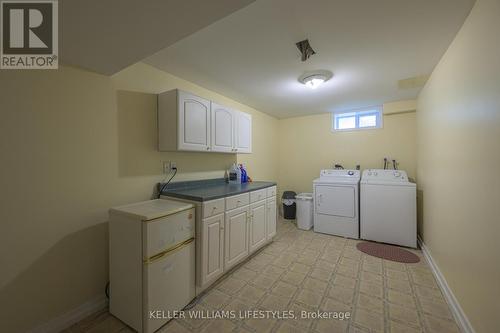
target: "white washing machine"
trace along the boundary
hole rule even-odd
[[[363,171],[360,188],[361,216],[360,224],[361,238],[363,239],[415,248],[417,247],[416,202],[416,184],[409,181],[406,172],[401,170],[368,169]]]
[[[356,170],[322,170],[319,178],[313,181],[314,211],[314,231],[316,232],[329,234],[358,239],[359,235],[359,194],[360,171]]]

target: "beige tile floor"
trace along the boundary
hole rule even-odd
[[[216,310],[290,310],[299,316],[302,311],[350,312],[350,320],[321,319],[174,319],[159,331],[165,333],[212,332],[216,333],[231,332],[279,332],[434,332],[439,333],[460,332],[429,268],[422,256],[421,251],[413,251],[422,258],[418,264],[401,264],[365,255],[355,248],[357,241],[299,230],[289,221],[279,220],[277,234],[273,243],[266,247],[225,277],[209,290],[192,310],[204,310],[210,313]],[[132,331],[106,311],[102,311],[70,327],[66,332],[90,332],[123,333]]]

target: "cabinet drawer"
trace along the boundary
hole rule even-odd
[[[213,216],[224,212],[224,198],[213,200],[203,203],[203,218],[205,218]]]
[[[230,210],[250,204],[249,203],[249,195],[250,194],[246,193],[244,194],[238,195],[226,198],[225,201],[226,206],[226,210]]]
[[[272,186],[272,187],[267,188],[267,195],[268,199],[270,197],[276,196],[277,189],[276,186]]]
[[[253,203],[258,201],[263,200],[266,198],[266,189],[261,189],[263,190],[259,190],[251,192],[250,193],[250,202]]]

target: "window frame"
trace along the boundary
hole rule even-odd
[[[371,107],[365,108],[332,113],[331,128],[331,132],[343,132],[364,130],[368,130],[379,129],[383,128],[383,111],[381,106]],[[376,126],[371,126],[363,127],[359,127],[360,117],[373,114],[376,115]],[[352,117],[355,116],[355,127],[351,128],[339,129],[338,124],[339,119]]]

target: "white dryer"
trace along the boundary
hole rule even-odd
[[[359,237],[359,193],[360,171],[356,170],[322,170],[319,178],[313,181],[314,209],[314,231],[317,232],[358,239]]]
[[[401,170],[368,169],[363,171],[360,188],[361,216],[360,224],[361,238],[363,239],[415,248],[417,247],[416,202],[416,184],[409,181],[406,172]]]

